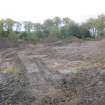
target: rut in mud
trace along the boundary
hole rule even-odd
[[[23,54],[19,53],[18,55],[20,59],[23,63],[27,71],[27,75],[28,73],[27,77],[28,77],[30,81],[31,87],[33,91],[32,94],[33,92],[33,96],[34,94],[36,98],[37,95],[41,95],[38,97],[44,96],[42,95],[47,95],[49,90],[50,88],[50,90],[52,89],[54,90],[56,86],[62,78],[62,76],[59,72],[55,71],[54,71],[47,66],[44,62],[39,56],[40,55],[35,55],[37,56],[33,57]],[[35,92],[37,93],[34,93]]]

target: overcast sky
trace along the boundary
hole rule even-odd
[[[68,17],[76,21],[77,22],[82,22],[91,17],[95,17],[100,14],[105,13],[105,0],[0,0],[0,17],[6,18],[10,18],[21,21],[22,20],[27,20],[35,22],[43,22],[43,20],[50,18],[52,18],[56,16],[63,17]]]

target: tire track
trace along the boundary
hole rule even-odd
[[[61,80],[61,76],[59,72],[53,72],[53,70],[50,70],[48,67],[41,58],[34,58],[34,60],[40,72],[40,73],[44,79],[46,81],[51,85],[57,84],[56,83],[60,78]]]

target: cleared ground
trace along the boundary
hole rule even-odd
[[[26,77],[25,78],[29,83],[29,87],[28,87],[31,94],[34,98],[32,102],[28,104],[37,105],[103,105],[105,104],[103,101],[105,97],[104,93],[105,85],[104,87],[105,82],[104,78],[105,66],[105,40],[100,40],[102,41],[89,41],[74,43],[70,43],[65,45],[60,42],[61,44],[57,43],[37,44],[38,45],[27,44],[20,46],[22,47],[14,48],[8,48],[0,49],[0,65],[1,75],[3,75],[9,73],[15,74],[18,72],[24,71]],[[3,80],[2,76],[0,76],[0,80],[2,81]],[[98,103],[102,102],[101,104]]]

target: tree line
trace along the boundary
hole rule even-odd
[[[49,19],[45,20],[42,24],[40,23],[34,23],[30,21],[25,21],[21,22],[15,21],[9,18],[7,19],[1,19],[0,22],[0,37],[5,37],[14,40],[20,39],[27,40],[32,40],[37,41],[44,38],[49,38],[53,39],[53,38],[57,39],[61,39],[68,38],[74,36],[80,38],[91,38],[100,37],[104,37],[105,33],[105,15],[100,15],[96,18],[91,18],[86,21],[86,22],[79,24],[77,23],[73,20],[67,17],[61,19],[60,17],[54,17],[53,19]]]

